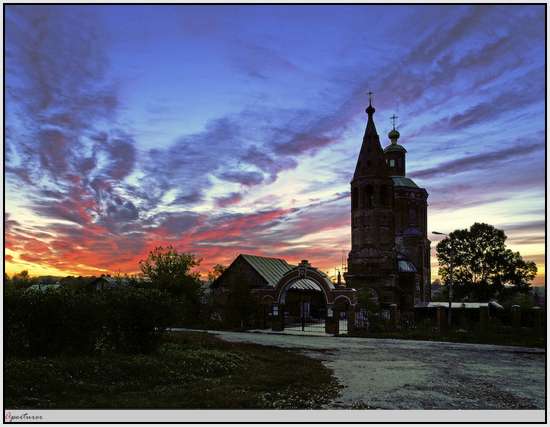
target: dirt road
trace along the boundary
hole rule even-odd
[[[309,357],[321,359],[325,365],[333,370],[335,375],[344,387],[338,399],[331,404],[330,408],[431,409],[545,409],[545,351],[540,349],[486,345],[400,340],[280,335],[252,333],[212,332],[226,340],[246,342],[298,349]]]

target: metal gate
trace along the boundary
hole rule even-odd
[[[297,319],[296,316],[290,316],[285,312],[285,330],[297,332],[325,334],[326,306],[320,307],[316,306],[312,307],[309,302],[301,302],[300,307],[300,315]]]

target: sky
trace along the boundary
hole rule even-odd
[[[351,243],[349,188],[366,123],[367,91],[373,91],[374,118],[383,146],[389,144],[390,115],[397,114],[400,143],[407,148],[407,175],[429,192],[428,228],[446,233],[483,221],[506,231],[508,247],[537,263],[539,271],[534,284],[544,284],[545,255],[545,5],[307,6],[176,6],[25,6],[5,5],[5,258],[8,275],[26,269],[32,274],[89,275],[138,272],[138,264],[153,247],[170,245],[203,258],[200,269],[204,273],[217,263],[228,264],[240,253],[279,257],[293,263],[305,259],[332,275],[346,257]],[[438,277],[435,245],[441,237],[432,234],[432,278]]]

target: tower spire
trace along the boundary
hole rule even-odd
[[[368,119],[358,160],[355,172],[354,177],[375,176],[384,176],[388,174],[388,171],[384,156],[384,153],[380,143],[380,139],[375,126],[373,116],[376,111],[372,104],[372,91],[369,91],[369,104],[365,111],[368,115]]]
[[[373,92],[369,90],[368,94],[369,98],[369,105],[365,110],[368,116],[368,120],[365,134],[365,138],[368,135],[373,136],[377,136],[377,132],[374,123],[373,116],[376,110],[375,109],[372,105],[372,98]]]

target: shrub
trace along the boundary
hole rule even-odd
[[[176,315],[176,305],[169,295],[158,290],[127,287],[92,293],[62,289],[34,292],[15,290],[5,291],[7,354],[15,356],[47,356],[59,354],[89,354],[99,351],[106,350],[129,353],[148,353],[156,350],[161,336],[165,329],[173,323]]]
[[[113,350],[128,353],[149,353],[157,349],[163,332],[176,320],[176,304],[167,293],[154,289],[127,287],[129,288],[116,288],[108,290],[103,293],[106,317],[104,326],[105,336],[105,343]]]

